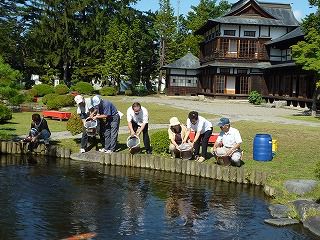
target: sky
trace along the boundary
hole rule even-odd
[[[315,12],[316,8],[310,8],[309,5],[308,0],[264,0],[261,2],[271,2],[286,3],[290,3],[291,5],[296,18],[300,21],[304,17],[312,12]],[[158,10],[159,6],[159,0],[138,0],[138,3],[134,7],[142,11],[146,11],[150,10],[154,11]],[[180,4],[179,13],[182,14],[186,15],[191,9],[191,5],[196,6],[201,1],[197,0],[180,0]],[[177,14],[177,6],[178,0],[171,0],[171,4],[175,9],[175,14]],[[236,0],[229,0],[230,3],[234,3],[238,1]]]

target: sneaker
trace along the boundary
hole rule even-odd
[[[47,138],[45,141],[44,139],[44,144],[47,145],[49,145],[49,140]]]
[[[85,153],[86,152],[84,148],[81,148],[80,151],[80,153]]]
[[[111,154],[113,151],[111,150],[105,150],[105,153]]]
[[[106,150],[103,148],[102,148],[98,150],[100,151],[98,152],[103,152],[103,153],[107,151],[108,150]]]
[[[205,158],[201,156],[202,157],[199,157],[196,161],[201,163],[202,162],[206,161],[205,160]]]

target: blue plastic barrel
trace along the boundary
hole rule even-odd
[[[257,161],[271,161],[273,157],[272,152],[272,138],[270,134],[256,134],[253,143],[253,159]]]

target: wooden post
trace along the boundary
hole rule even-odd
[[[183,160],[182,158],[181,163],[181,173],[183,174],[187,174],[187,162],[190,160]]]
[[[207,173],[207,171],[209,164],[203,163],[201,163],[199,164],[200,168],[200,174],[202,177],[206,177]]]
[[[221,180],[222,180],[222,167],[220,165],[216,165],[216,179]]]
[[[141,162],[140,167],[142,168],[146,168],[146,160],[147,162],[146,158],[149,156],[147,155],[141,155]]]
[[[150,167],[151,169],[155,169],[155,159],[156,161],[155,156],[151,156],[149,157],[150,161]]]
[[[175,168],[175,172],[178,173],[182,173],[182,161],[184,160],[180,159],[176,158],[178,159],[175,159],[175,166],[176,164]]]
[[[212,164],[207,164],[206,173],[205,172],[205,177],[210,178],[211,178],[212,168]]]
[[[236,182],[237,180],[237,168],[235,167],[231,167],[230,170],[230,181],[232,182]]]
[[[6,153],[11,154],[12,152],[12,143],[10,140],[8,143],[7,141],[7,146]]]
[[[243,167],[239,167],[241,168],[237,168],[237,177],[236,182],[239,183],[243,183],[244,169]]]
[[[109,154],[105,154],[104,159],[104,161],[106,165],[111,165],[111,155]]]
[[[171,159],[168,159],[163,157],[164,161],[164,170],[170,172],[171,170]]]
[[[126,166],[126,155],[128,154],[124,153],[121,153],[121,164],[122,166]]]

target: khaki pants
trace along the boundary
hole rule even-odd
[[[238,149],[234,151],[230,157],[231,162],[237,166],[240,166],[241,164],[242,151],[239,149]],[[227,152],[230,148],[224,147],[225,146],[219,148],[218,147],[216,152],[218,156],[225,156]]]

